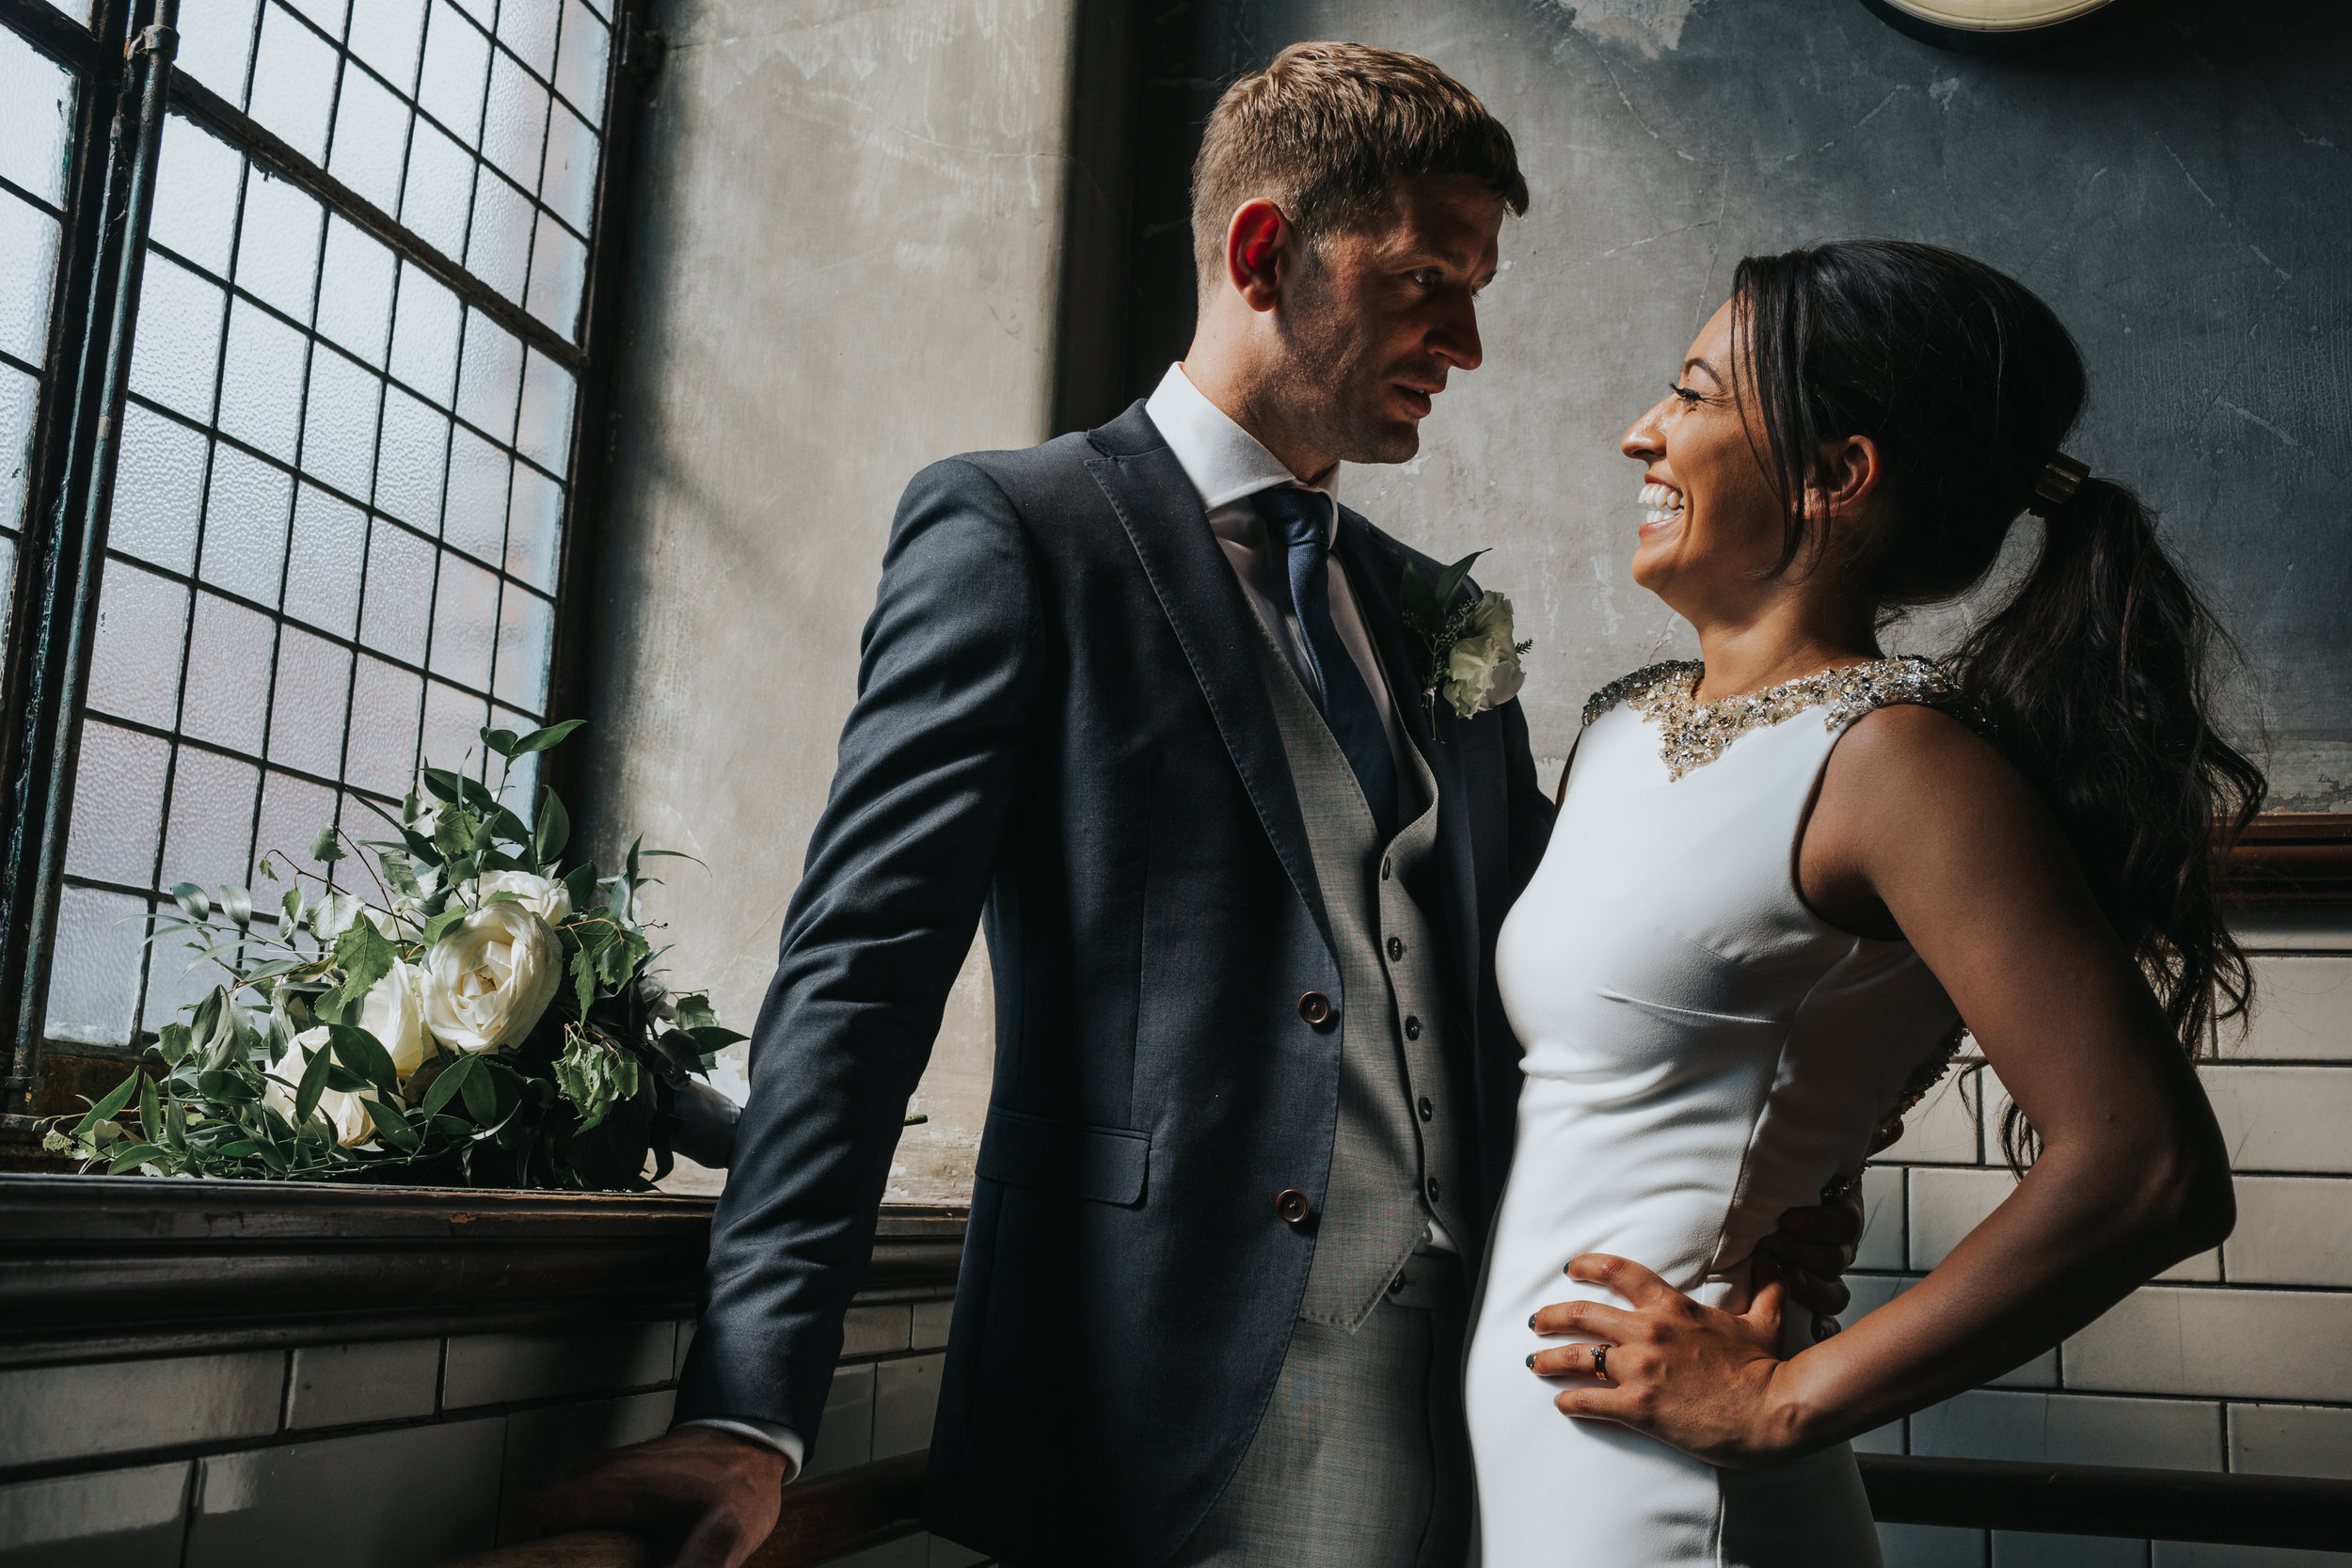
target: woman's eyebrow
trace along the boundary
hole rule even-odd
[[[1693,357],[1685,361],[1682,367],[1682,373],[1686,378],[1693,368],[1705,371],[1721,387],[1723,377],[1708,361],[1699,357]]]

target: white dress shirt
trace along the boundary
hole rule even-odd
[[[1200,497],[1209,525],[1251,603],[1311,693],[1320,688],[1285,586],[1277,593],[1278,575],[1288,572],[1283,553],[1269,541],[1266,526],[1248,498],[1279,485],[1294,485],[1320,495],[1329,510],[1330,538],[1336,539],[1339,516],[1332,483],[1336,468],[1313,481],[1301,481],[1263,446],[1195,388],[1179,364],[1170,366],[1145,408]],[[1406,760],[1406,739],[1345,572],[1335,555],[1328,560],[1330,610],[1336,630],[1361,675],[1383,721],[1402,787],[1417,774]],[[802,1435],[776,1423],[742,1418],[706,1418],[680,1423],[720,1428],[773,1447],[787,1458],[788,1481],[798,1475],[805,1455]],[[1452,1253],[1456,1247],[1434,1217],[1429,1221],[1428,1244]]]

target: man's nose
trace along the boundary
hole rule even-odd
[[[1454,312],[1431,334],[1430,345],[1434,352],[1453,367],[1466,372],[1477,369],[1483,361],[1483,345],[1478,327],[1474,304],[1465,298],[1458,312]]]

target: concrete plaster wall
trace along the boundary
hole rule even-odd
[[[606,860],[636,834],[706,863],[660,862],[669,883],[655,895],[679,989],[709,988],[723,1022],[748,1032],[772,970],[781,921],[828,785],[889,522],[903,483],[929,461],[971,449],[1026,446],[1048,435],[1073,17],[1064,0],[914,0],[882,8],[829,0],[672,0],[657,18],[670,48],[645,110],[612,503],[599,543],[587,822]],[[991,1060],[992,1006],[983,960],[957,984],[931,1071],[914,1105],[933,1119],[906,1135],[891,1196],[914,1200],[967,1196]]]
[[[2080,339],[2092,374],[2092,404],[2074,448],[2098,470],[2140,486],[2251,657],[2232,689],[2241,734],[2265,720],[2279,808],[2352,808],[2352,552],[2344,547],[2352,422],[2352,12],[2335,0],[2122,0],[2111,22],[2051,51],[1997,56],[1945,53],[1895,32],[1851,0],[1198,0],[1158,11],[1146,35],[1130,389],[1144,389],[1189,338],[1191,297],[1184,180],[1207,107],[1232,78],[1299,39],[1348,39],[1427,55],[1481,94],[1516,135],[1534,206],[1502,235],[1504,268],[1481,308],[1487,362],[1440,397],[1415,463],[1348,474],[1343,494],[1375,521],[1444,559],[1489,546],[1481,578],[1513,594],[1533,650],[1526,701],[1539,754],[1563,758],[1587,694],[1627,670],[1695,651],[1683,626],[1629,580],[1637,470],[1615,451],[1619,433],[1663,391],[1697,325],[1724,300],[1738,258],[1830,237],[1895,236],[1951,245],[2010,272],[2047,298]]]

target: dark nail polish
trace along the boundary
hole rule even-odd
[[[1526,1364],[1529,1369],[1533,1369],[1535,1356],[1532,1352],[1526,1358]]]
[[[1528,1323],[1528,1326],[1532,1330],[1535,1329],[1537,1314],[1531,1313]]]

